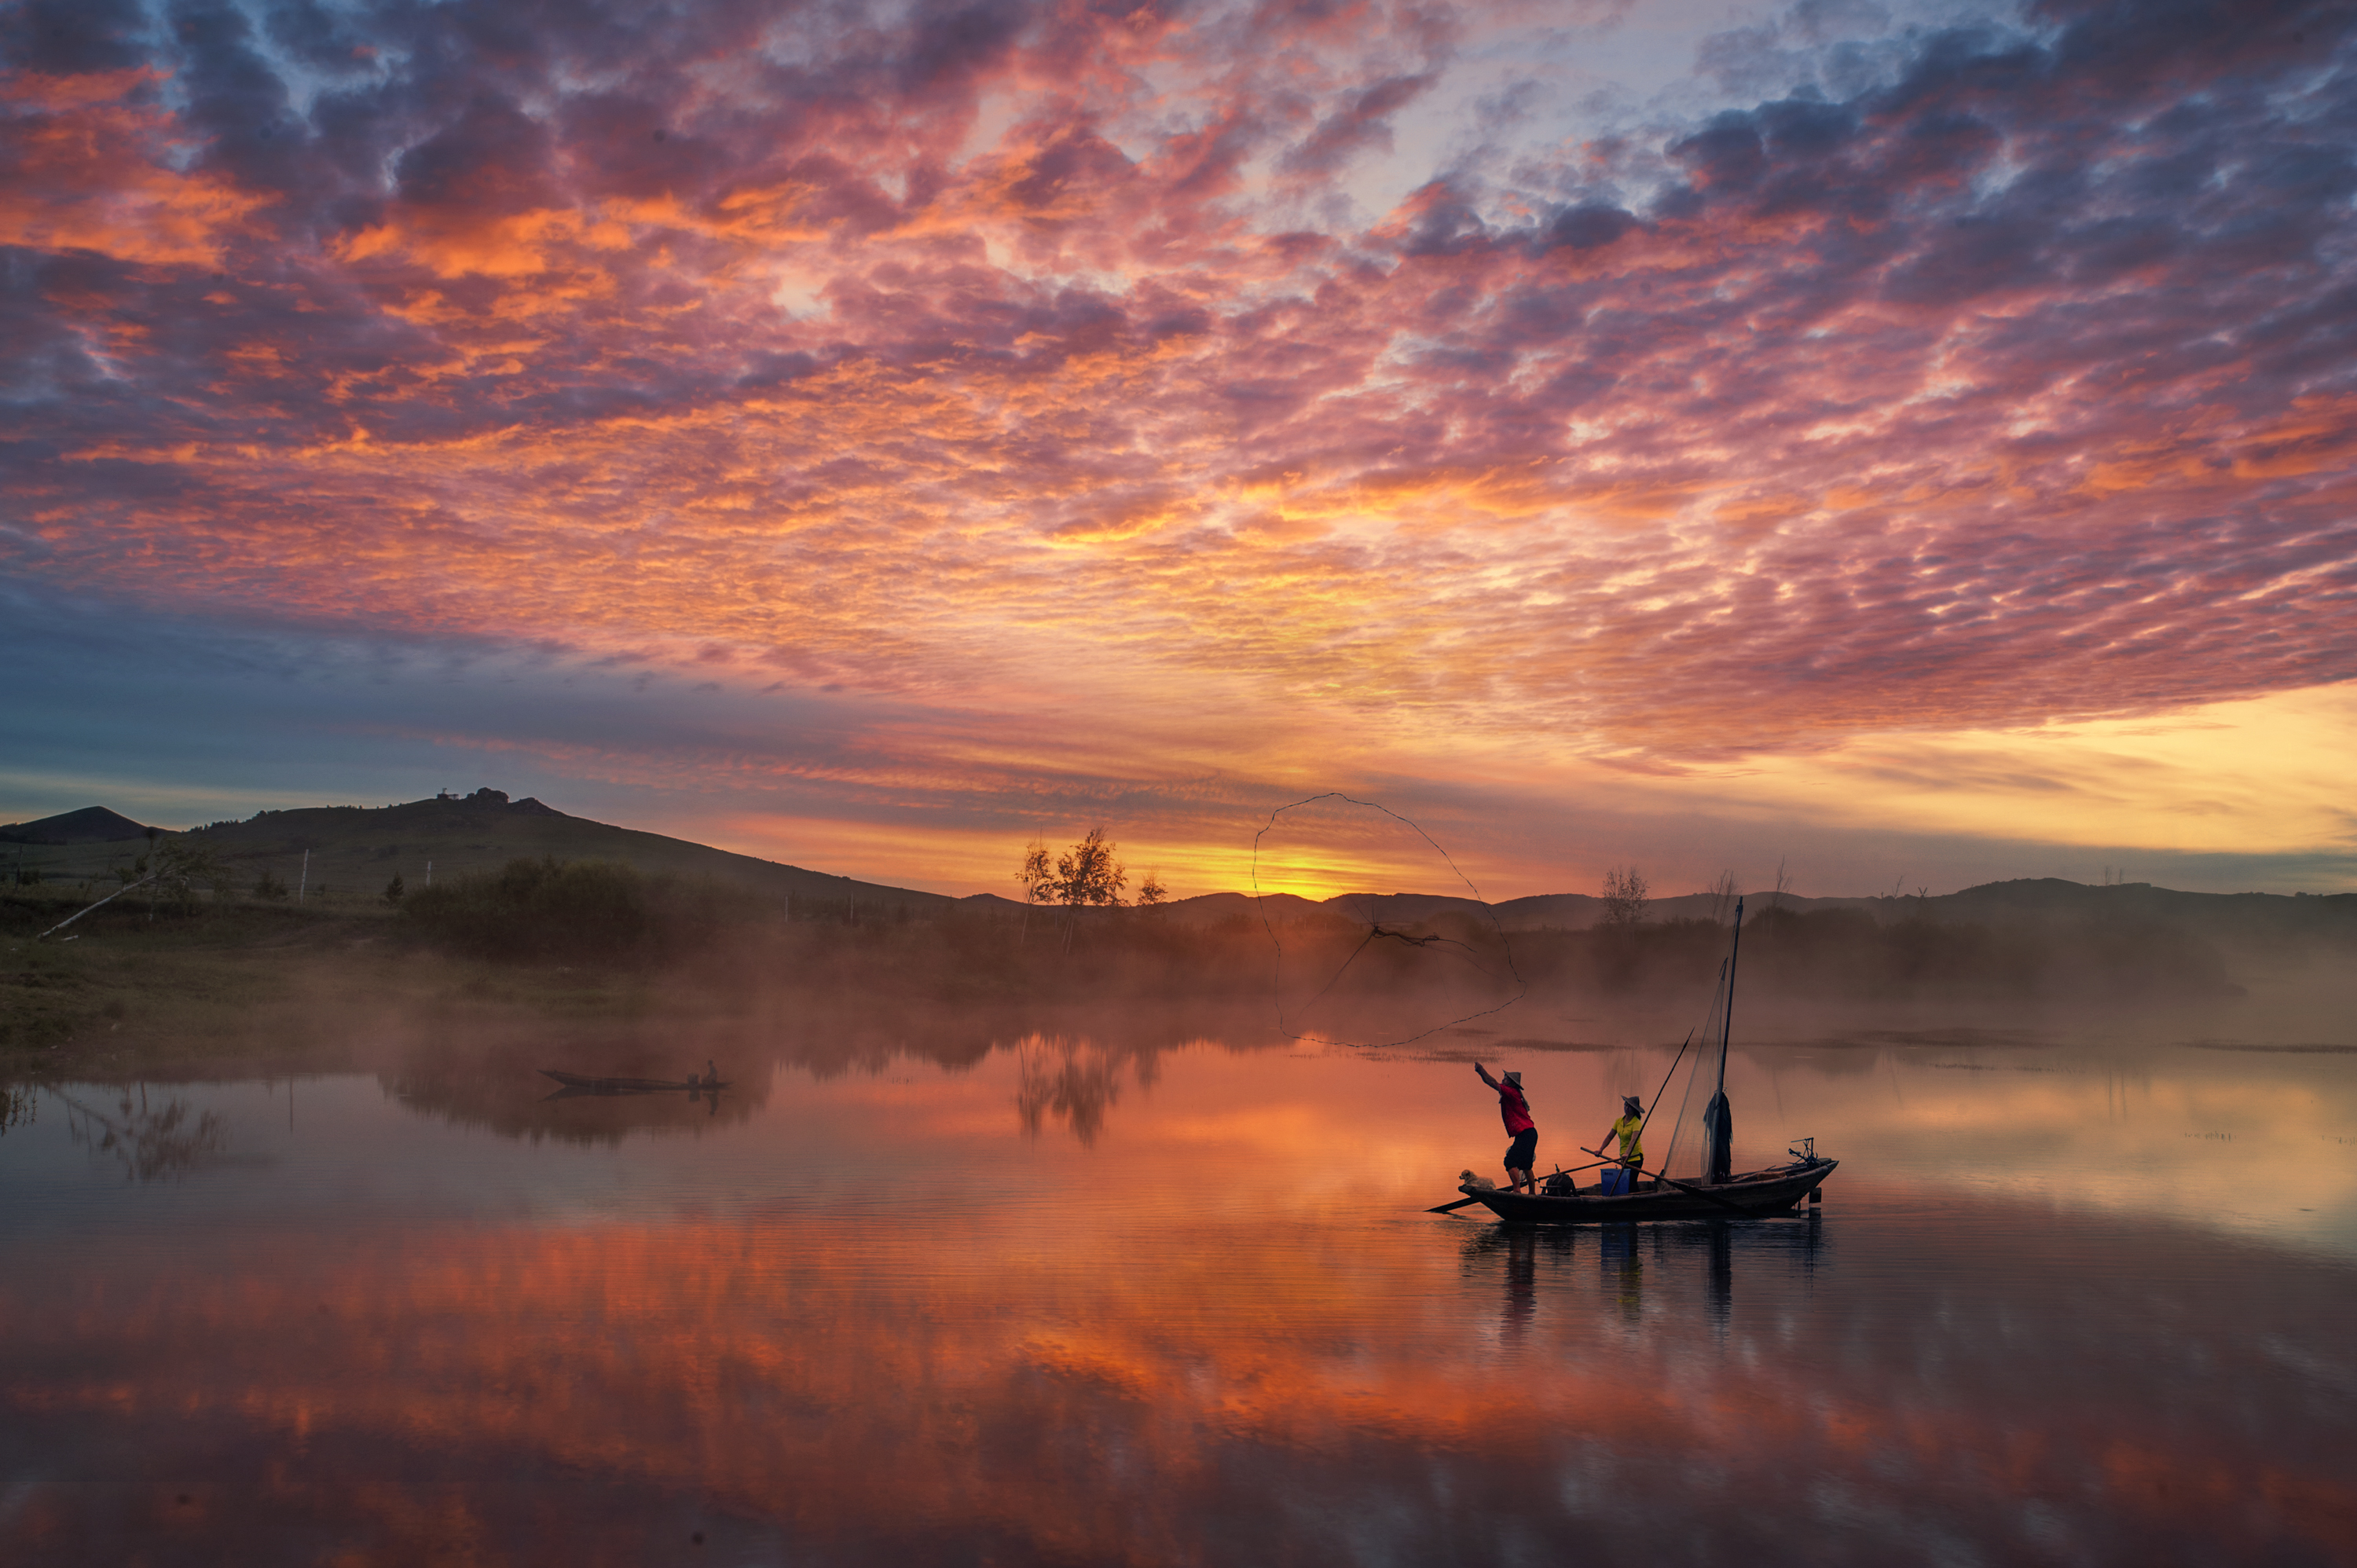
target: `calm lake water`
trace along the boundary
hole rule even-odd
[[[514,1039],[372,1073],[275,1081],[51,1087],[1,1136],[0,1554],[12,1562],[133,1563],[2350,1563],[2357,1552],[2357,1057],[2344,1048],[1963,1033],[1797,1036],[1732,1061],[1738,1165],[1768,1164],[1803,1135],[1844,1162],[1820,1211],[1773,1220],[1533,1231],[1426,1213],[1468,1165],[1491,1176],[1504,1140],[1470,1058],[1525,1070],[1547,1167],[1597,1139],[1622,1090],[1652,1094],[1672,1056],[1654,1048],[1536,1051],[1468,1034],[1381,1052],[1205,1038],[1118,1047],[1086,1033],[828,1056],[802,1042],[730,1041],[721,1099],[548,1100],[530,1067],[566,1061],[557,1042]]]

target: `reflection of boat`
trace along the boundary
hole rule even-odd
[[[1733,943],[1727,966],[1717,1088],[1704,1113],[1706,1173],[1695,1182],[1657,1176],[1652,1187],[1607,1197],[1602,1190],[1555,1194],[1484,1190],[1467,1186],[1458,1189],[1504,1220],[1521,1223],[1584,1223],[1760,1216],[1787,1210],[1806,1199],[1814,1201],[1819,1187],[1839,1163],[1813,1153],[1813,1140],[1806,1140],[1789,1164],[1741,1174],[1730,1172],[1731,1113],[1725,1093],[1726,1061],[1730,1038],[1736,962],[1744,906],[1738,900]]]
[[[728,1083],[701,1079],[666,1080],[630,1077],[597,1077],[571,1073],[554,1069],[540,1069],[544,1075],[554,1080],[567,1090],[605,1095],[631,1094],[679,1091],[707,1091],[732,1087]]]

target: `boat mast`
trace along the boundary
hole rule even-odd
[[[1706,1161],[1706,1181],[1725,1182],[1731,1172],[1731,1115],[1725,1091],[1726,1065],[1730,1040],[1737,964],[1744,905],[1738,897],[1727,970],[1726,1003],[1716,1090],[1704,1112]]]

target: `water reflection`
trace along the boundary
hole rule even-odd
[[[33,1545],[109,1540],[257,1563],[330,1548],[393,1562],[437,1556],[456,1509],[479,1562],[638,1562],[669,1555],[693,1529],[792,1562],[1504,1561],[1536,1549],[1674,1563],[1917,1561],[1927,1539],[1959,1561],[2330,1561],[2349,1541],[2352,1348],[2322,1308],[2349,1275],[2245,1252],[2189,1278],[2185,1237],[1982,1208],[1939,1236],[1905,1219],[1854,1220],[1829,1292],[1809,1222],[1477,1235],[1453,1250],[1427,1225],[1232,1228],[1158,1216],[1152,1247],[1122,1246],[1093,1215],[1064,1240],[998,1220],[878,1237],[870,1224],[783,1214],[734,1224],[392,1230],[360,1242],[293,1236],[231,1247],[217,1260],[85,1264],[81,1293],[13,1283],[0,1383],[51,1439],[50,1458],[20,1477]],[[169,1487],[219,1496],[292,1465],[302,1485],[260,1502],[301,1550],[272,1552],[243,1509],[184,1518],[156,1499]],[[91,1289],[171,1310],[92,1311]],[[96,1473],[113,1484],[57,1486],[41,1476]]]
[[[1727,1221],[1706,1222],[1709,1228],[1709,1310],[1711,1321],[1722,1338],[1729,1323],[1733,1304],[1733,1227]],[[1822,1218],[1813,1211],[1802,1222],[1808,1227],[1812,1262]]]
[[[1050,1121],[1062,1122],[1083,1147],[1093,1147],[1111,1108],[1119,1101],[1125,1073],[1134,1077],[1140,1088],[1150,1088],[1157,1075],[1158,1052],[1153,1049],[1118,1051],[1092,1041],[1034,1034],[1018,1040],[1013,1047],[1017,1065],[1017,1110],[1024,1136],[1036,1141]]]
[[[915,1062],[962,1072],[999,1057],[1017,1064],[1016,1125],[1029,1138],[1059,1127],[1092,1147],[1127,1087],[1151,1088],[1162,1057],[1219,1038],[1244,1050],[1284,1045],[1254,1008],[1218,1004],[1178,1004],[1146,1014],[1126,1008],[1002,1004],[948,1009],[904,999],[864,998],[810,1003],[688,1027],[614,1019],[597,1024],[387,1031],[377,1046],[379,1080],[401,1103],[422,1113],[533,1141],[611,1144],[632,1133],[686,1129],[698,1122],[741,1123],[766,1105],[777,1069],[809,1075],[822,1082],[887,1073]],[[732,1086],[719,1100],[550,1094],[542,1070],[554,1068],[589,1076],[683,1079],[709,1059],[722,1063]]]
[[[0,1285],[0,1541],[24,1560],[634,1562],[678,1560],[812,1563],[1126,1562],[2349,1562],[2357,1534],[2357,1347],[2345,1329],[2357,1269],[2331,1219],[2236,1218],[2255,1154],[2308,1205],[2330,1207],[2357,1165],[2347,1058],[2104,1058],[1975,1048],[1994,1071],[1940,1071],[1954,1046],[1840,1054],[1864,1075],[1781,1065],[1785,1118],[1757,1064],[1738,1061],[1739,1138],[1819,1133],[1846,1163],[1824,1211],[1759,1221],[1533,1229],[1419,1213],[1495,1134],[1494,1111],[1453,1061],[1174,1046],[1167,1021],[1117,1034],[1033,1029],[946,1069],[932,1056],[748,1073],[761,1037],[802,1051],[821,1027],[809,1018],[679,1037],[507,1038],[414,1053],[384,1079],[307,1091],[300,1133],[216,1090],[188,1089],[178,1130],[226,1104],[240,1150],[282,1136],[291,1152],[270,1176],[212,1167],[166,1191],[87,1176],[88,1149],[46,1118],[0,1139],[0,1182],[34,1171],[43,1157],[81,1181],[52,1225],[12,1230]],[[749,1090],[743,1100],[538,1099],[544,1065],[670,1076],[711,1058]],[[1663,1054],[1598,1051],[1544,1058],[1551,1103],[1609,1105],[1623,1079],[1658,1081]],[[700,1137],[564,1138],[544,1120],[656,1105],[694,1117]],[[2192,1136],[2257,1126],[2285,1147]],[[105,1111],[122,1091],[88,1087],[72,1098]]]
[[[1498,1280],[1501,1328],[1507,1341],[1518,1340],[1538,1315],[1542,1301],[1602,1303],[1623,1327],[1636,1327],[1653,1313],[1683,1314],[1696,1308],[1722,1341],[1734,1317],[1738,1252],[1746,1268],[1793,1273],[1803,1283],[1813,1273],[1824,1241],[1823,1216],[1813,1210],[1805,1216],[1757,1220],[1712,1220],[1567,1228],[1483,1224],[1460,1248],[1465,1278],[1493,1276]]]
[[[442,1036],[405,1043],[378,1079],[387,1091],[407,1108],[463,1126],[481,1127],[510,1137],[588,1145],[614,1145],[632,1133],[694,1131],[744,1122],[753,1116],[769,1097],[769,1073],[723,1073],[731,1085],[716,1094],[679,1089],[640,1095],[552,1089],[543,1069],[560,1065],[593,1077],[684,1079],[724,1047],[699,1050],[675,1037],[623,1033],[601,1038],[578,1030],[563,1036],[524,1029],[469,1040]]]
[[[226,1125],[218,1112],[209,1110],[195,1112],[187,1100],[178,1095],[161,1099],[151,1107],[145,1084],[121,1092],[112,1113],[62,1090],[50,1090],[66,1109],[68,1132],[72,1143],[92,1154],[108,1156],[122,1166],[125,1179],[143,1183],[179,1178],[223,1153],[226,1147]]]

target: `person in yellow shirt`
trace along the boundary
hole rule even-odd
[[[1629,1174],[1630,1183],[1629,1190],[1633,1192],[1643,1163],[1641,1137],[1643,1122],[1642,1108],[1639,1096],[1624,1096],[1623,1113],[1609,1127],[1604,1140],[1599,1140],[1598,1152],[1603,1152],[1605,1143],[1615,1136],[1620,1140],[1619,1155]]]

